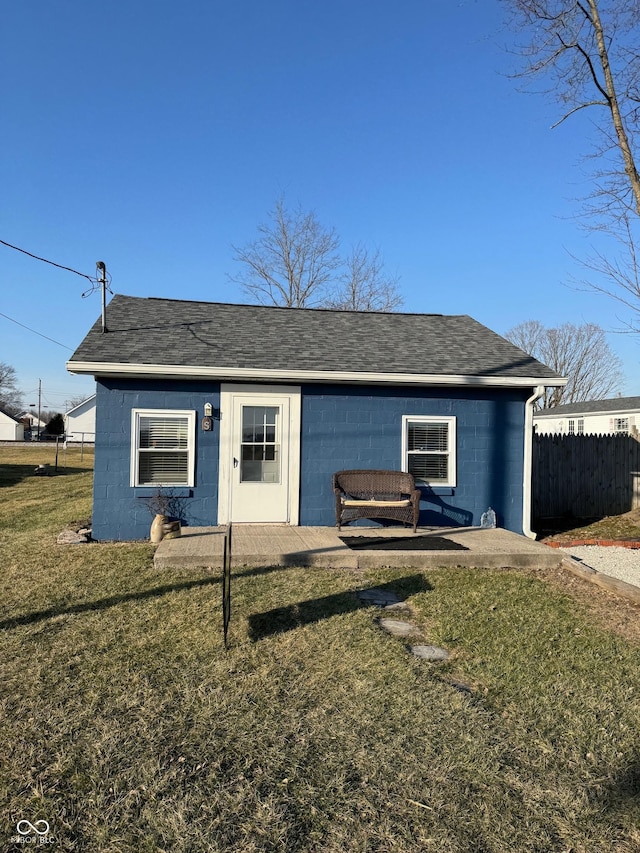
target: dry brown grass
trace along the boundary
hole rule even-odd
[[[545,537],[543,541],[565,542],[578,539],[631,540],[636,539],[640,540],[640,508],[619,515],[606,517],[590,523],[576,526],[550,536]]]
[[[599,625],[605,630],[610,631],[635,643],[640,643],[640,605],[592,583],[572,573],[565,568],[560,567],[553,570],[531,571],[532,575],[536,576],[557,591],[570,597]]]
[[[150,544],[55,545],[56,532],[68,521],[87,516],[91,473],[74,461],[76,471],[43,482],[0,467],[1,576],[0,645],[3,675],[0,691],[0,793],[6,818],[0,830],[0,849],[20,849],[10,841],[18,819],[50,821],[56,850],[98,853],[373,853],[636,853],[640,848],[639,646],[631,633],[611,631],[603,609],[598,618],[578,582],[565,585],[562,577],[503,571],[370,572],[366,575],[291,567],[234,571],[230,651],[223,649],[219,577],[206,572],[154,571]],[[401,642],[382,633],[375,625],[376,609],[360,606],[354,592],[360,585],[389,584],[408,599],[425,639],[452,650],[451,662],[435,667],[411,657]]]

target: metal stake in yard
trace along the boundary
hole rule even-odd
[[[228,649],[227,635],[231,612],[231,563],[232,541],[232,525],[228,524],[225,532],[223,554],[222,602],[223,616],[223,632],[225,649]]]

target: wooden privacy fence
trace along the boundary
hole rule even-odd
[[[535,519],[568,515],[585,518],[620,514],[640,506],[640,442],[630,435],[535,435],[533,445],[533,515]]]

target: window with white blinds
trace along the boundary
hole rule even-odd
[[[132,410],[132,486],[194,486],[194,457],[195,411],[151,410]]]
[[[455,459],[456,437],[456,417],[403,416],[403,470],[413,474],[417,485],[456,486],[456,463]]]

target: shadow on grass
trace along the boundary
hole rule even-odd
[[[232,570],[232,578],[247,578],[260,576],[276,572],[289,571],[293,568],[300,568],[300,564],[297,563],[293,566],[286,564],[276,564],[268,566],[248,566],[234,567]]]
[[[249,616],[249,636],[254,642],[274,634],[288,631],[312,623],[372,606],[370,602],[359,600],[356,593],[353,590],[287,605],[257,614]],[[402,577],[375,587],[383,592],[394,593],[400,598],[431,590],[431,586],[421,574]]]
[[[48,475],[40,476],[35,475],[36,465],[32,464],[27,465],[17,464],[4,464],[0,466],[0,488],[12,486],[16,485],[24,480],[34,477],[39,480],[45,481],[51,477],[56,477],[84,473],[90,469],[84,468],[63,468],[59,465],[56,471],[54,464],[50,464]]]
[[[142,591],[108,597],[91,602],[86,602],[67,606],[63,605],[14,617],[0,621],[0,630],[6,630],[21,626],[33,624],[62,615],[76,615],[82,613],[107,609],[129,601],[141,601],[163,596],[167,594],[210,585],[220,584],[220,576],[205,578],[166,585]]]
[[[607,788],[596,797],[600,804],[608,811],[626,813],[635,809],[640,815],[640,758],[636,755],[626,766],[620,770]]]

